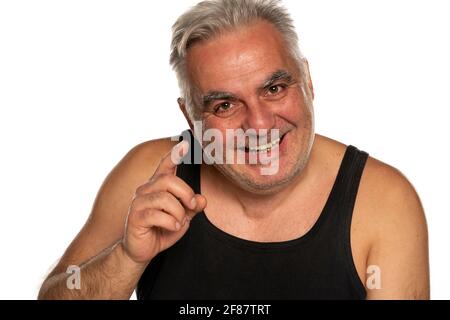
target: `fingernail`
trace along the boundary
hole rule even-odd
[[[177,146],[177,148],[181,151],[182,151],[184,146],[187,146],[187,142],[185,141],[181,141]]]
[[[191,203],[191,208],[194,209],[196,208],[197,204],[196,198],[194,198],[196,197],[192,198]]]
[[[179,222],[176,222],[176,226],[175,224],[176,228],[177,231],[181,229],[181,226]]]
[[[180,142],[173,148],[172,152],[174,152],[176,157],[177,156],[179,157],[183,156],[183,146],[185,142],[186,141],[182,141]]]

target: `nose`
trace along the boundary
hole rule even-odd
[[[275,127],[275,116],[274,112],[267,103],[264,102],[257,99],[246,103],[247,104],[246,113],[244,124],[244,130],[252,129],[257,131],[263,129],[270,130]]]

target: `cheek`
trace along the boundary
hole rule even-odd
[[[222,121],[221,121],[214,117],[209,117],[203,121],[203,128],[204,132],[212,129],[221,131],[224,129]]]
[[[229,119],[216,117],[214,116],[210,116],[203,120],[203,126],[204,130],[211,129],[215,129],[224,132],[228,129],[232,129],[239,128],[240,122],[241,120],[237,117],[232,117]]]
[[[293,123],[297,123],[301,121],[304,121],[311,118],[312,116],[310,108],[305,104],[301,95],[292,98],[285,102],[280,104],[277,108],[277,114],[282,118],[289,122]]]

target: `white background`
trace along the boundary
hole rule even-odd
[[[0,299],[35,299],[40,283],[87,219],[97,191],[106,175],[128,150],[141,142],[156,138],[176,135],[188,127],[176,105],[178,94],[176,81],[168,63],[171,25],[181,13],[197,1],[16,1],[0,1]],[[422,198],[429,224],[432,285],[432,299],[450,299],[449,216],[449,157],[448,144],[450,52],[449,39],[450,22],[448,1],[342,1],[284,1],[295,19],[304,53],[309,58],[316,92],[317,131],[347,144],[352,144],[401,170],[413,182]]]

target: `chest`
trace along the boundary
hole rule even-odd
[[[271,243],[267,244],[248,242],[223,233],[209,224],[201,213],[193,220],[188,237],[184,237],[180,242],[153,261],[140,283],[140,289],[144,294],[143,298],[158,299],[346,299],[363,298],[364,293],[362,289],[354,286],[355,276],[348,268],[347,260],[338,258],[343,255],[341,242],[330,239],[322,241],[320,237],[309,237],[286,243]]]
[[[205,211],[206,218],[216,227],[226,233],[241,239],[257,242],[283,242],[297,239],[305,235],[312,229],[319,219],[327,202],[330,190],[328,190],[327,186],[313,190],[307,194],[302,196],[298,196],[294,195],[279,207],[274,208],[256,203],[253,205],[258,209],[253,210],[253,214],[249,215],[242,212],[242,208],[231,200],[224,198],[219,191],[212,187],[207,183],[202,186],[202,193],[208,200],[208,205]]]

